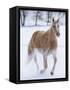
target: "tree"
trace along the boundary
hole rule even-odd
[[[36,14],[35,25],[36,27],[37,25],[37,20],[39,11],[37,11]]]
[[[23,22],[23,12],[21,10],[20,15],[20,23],[22,26]]]
[[[49,11],[47,13],[47,24],[51,22],[52,13]]]
[[[21,23],[23,27],[25,24],[25,12],[23,11],[21,15]]]
[[[20,15],[21,25],[24,26],[25,26],[26,15],[27,16],[28,15],[28,11],[21,11]]]
[[[38,24],[38,20],[43,21],[45,21],[45,18],[43,16],[43,11],[34,11],[33,13],[33,17],[32,17],[34,20],[35,26],[39,25]]]

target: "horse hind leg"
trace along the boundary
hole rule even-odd
[[[37,61],[36,54],[34,57],[34,61],[36,65],[37,69],[38,70],[39,70],[39,66]]]
[[[36,50],[34,50],[34,61],[36,65],[37,69],[38,70],[39,70],[39,66],[37,60],[36,54]]]
[[[44,69],[39,72],[42,74],[43,74],[47,68],[47,56],[45,54],[43,57],[44,60],[43,61]]]

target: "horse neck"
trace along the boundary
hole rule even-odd
[[[52,25],[50,29],[51,37],[52,35],[56,36],[56,34]]]
[[[57,40],[56,35],[53,28],[51,27],[49,30],[49,40],[52,42]]]

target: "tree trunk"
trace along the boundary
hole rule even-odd
[[[38,14],[39,11],[37,11],[36,14],[35,26],[37,26],[37,22]]]
[[[26,25],[25,24],[25,12],[23,10],[23,19],[22,26]]]

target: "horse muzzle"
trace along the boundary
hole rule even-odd
[[[58,31],[56,34],[59,38],[60,34]]]

